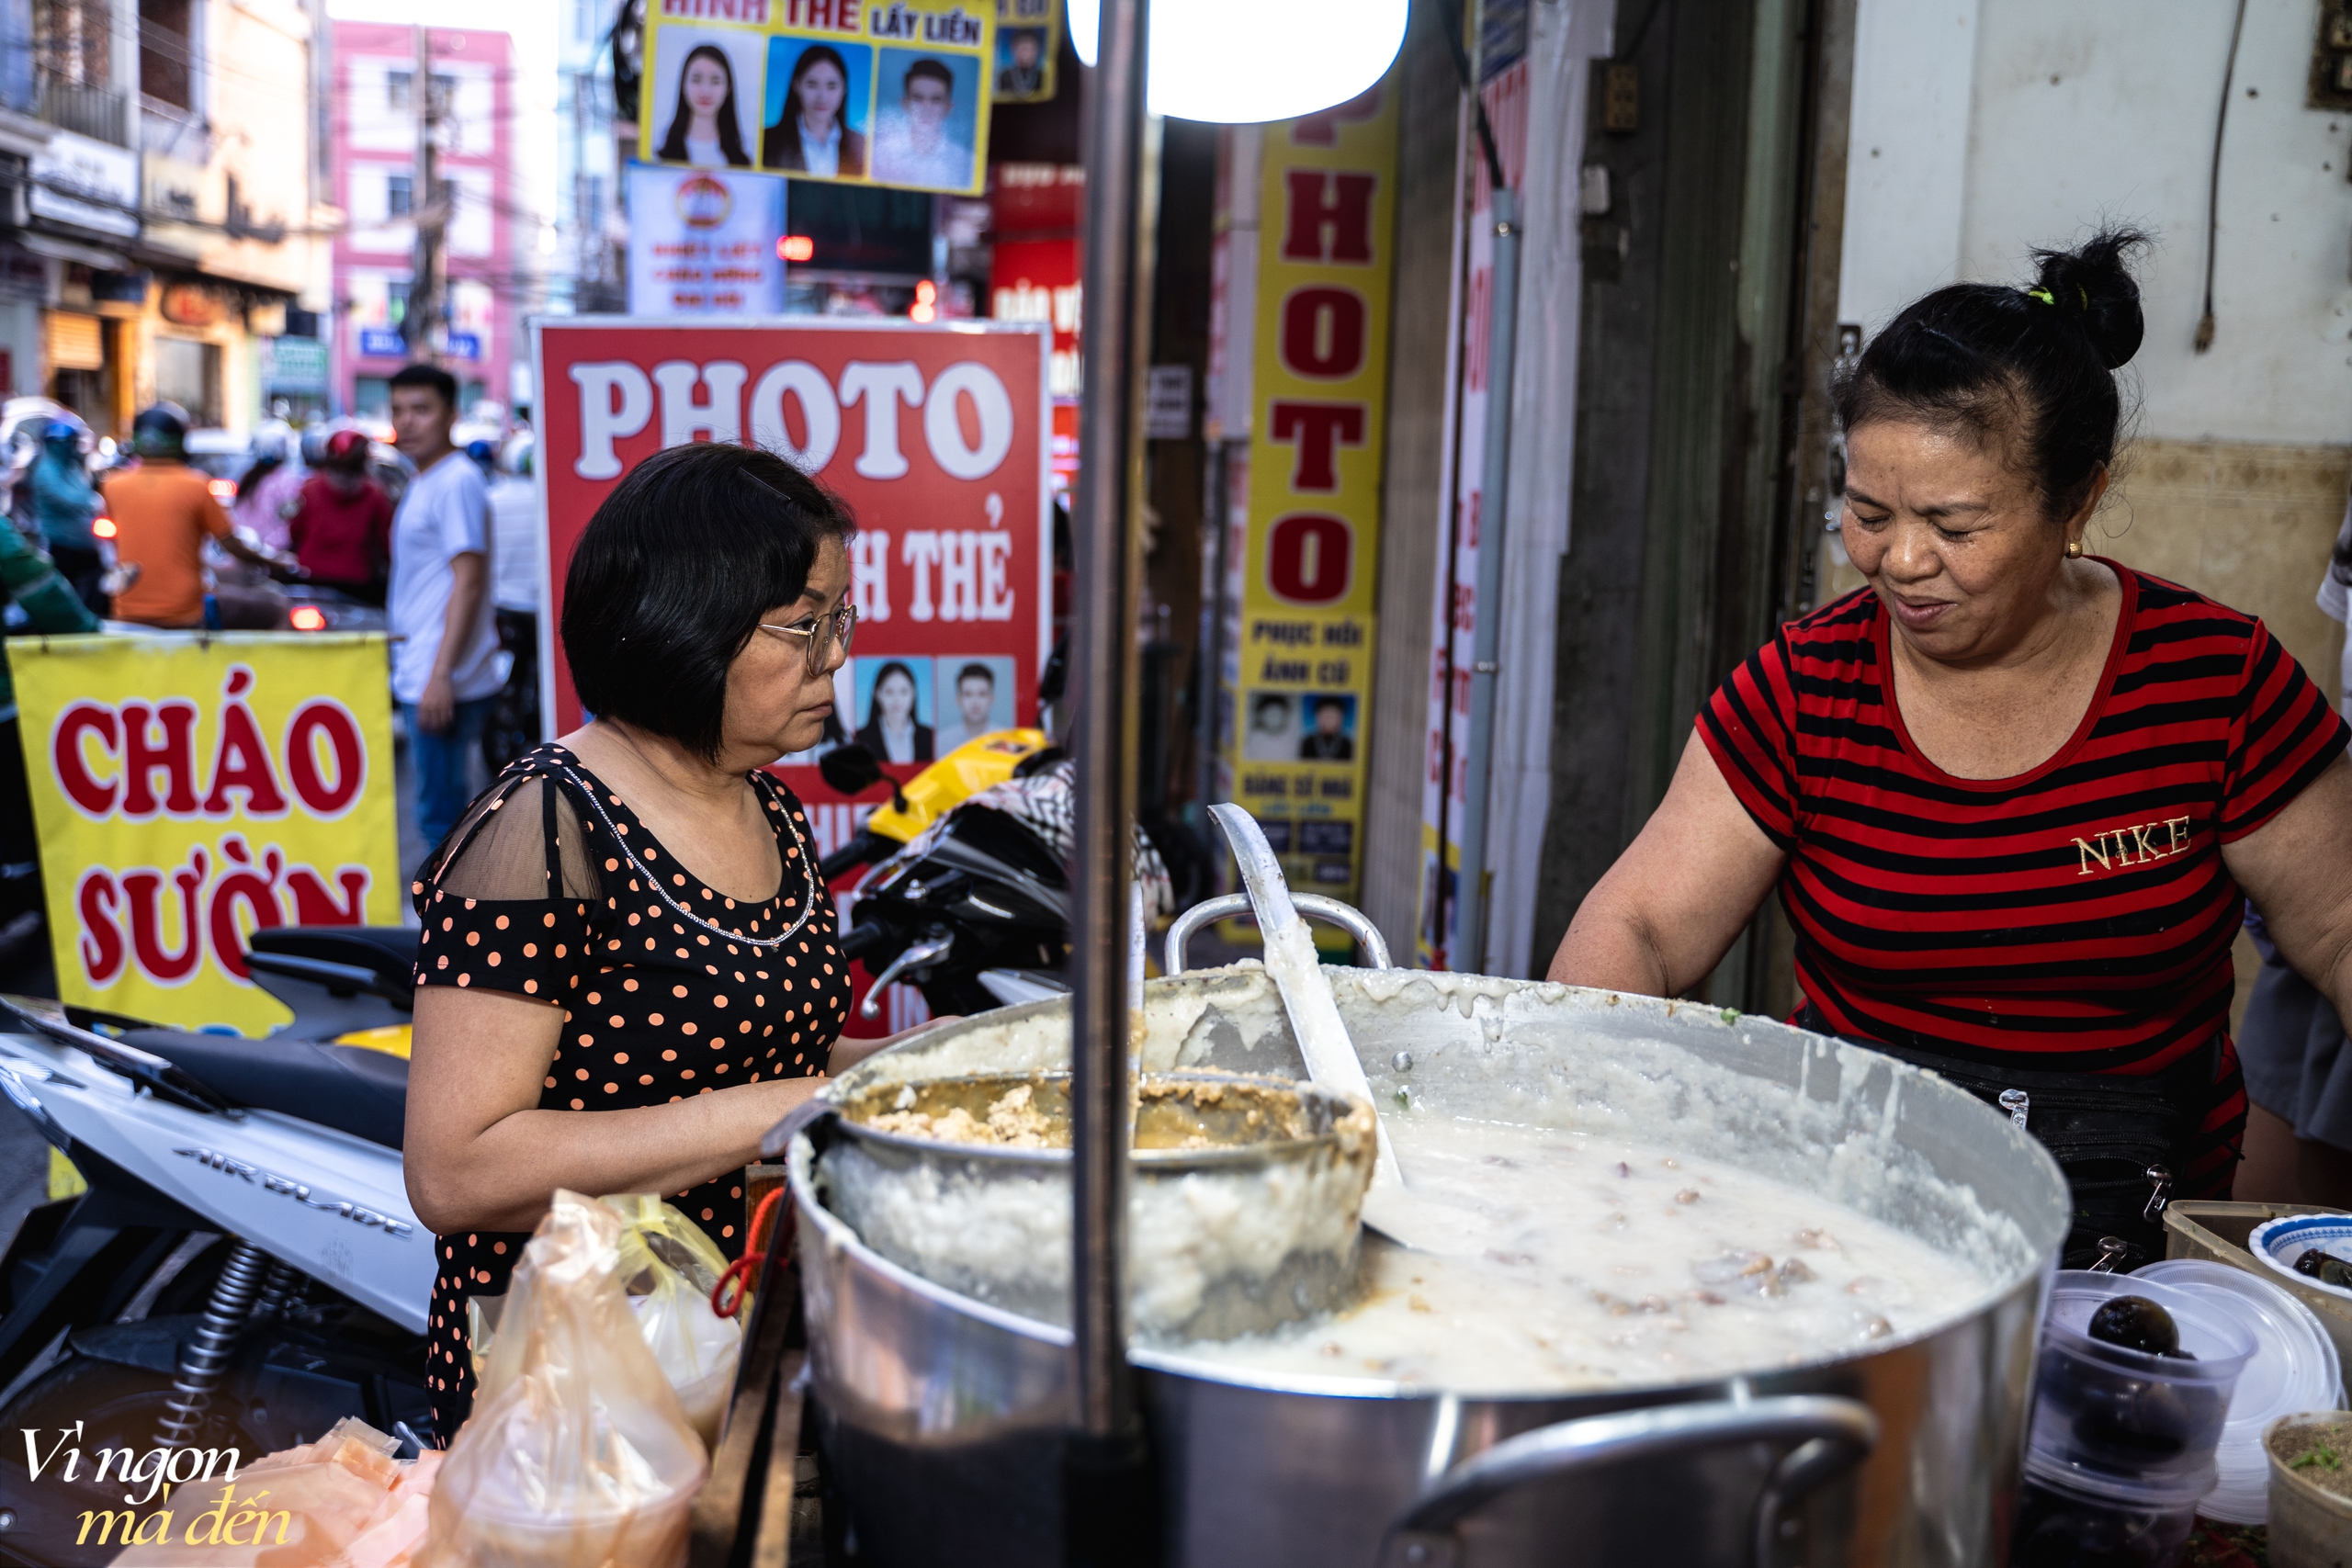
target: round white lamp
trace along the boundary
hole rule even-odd
[[[1148,39],[1148,107],[1153,114],[1217,123],[1252,123],[1292,118],[1347,102],[1378,82],[1397,54],[1406,32],[1409,0],[1160,0],[1152,6]],[[1068,0],[1069,28],[1076,51],[1088,66],[1096,62],[1100,0]]]

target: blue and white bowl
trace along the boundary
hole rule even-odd
[[[2352,1289],[2326,1284],[2296,1270],[2295,1265],[2306,1251],[2315,1249],[2352,1265],[2352,1214],[2296,1215],[2269,1221],[2255,1228],[2249,1238],[2249,1250],[2264,1266],[2298,1285],[2352,1302]]]

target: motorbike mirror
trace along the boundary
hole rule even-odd
[[[889,778],[871,750],[860,743],[849,742],[833,749],[819,760],[820,771],[828,786],[844,796],[854,797],[882,783],[889,783],[893,806],[902,811],[910,808],[896,781]]]
[[[839,794],[849,796],[860,795],[884,780],[885,774],[877,759],[863,745],[853,742],[839,746],[824,754],[819,761],[820,773],[828,786]]]

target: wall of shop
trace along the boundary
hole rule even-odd
[[[321,208],[313,164],[311,99],[311,16],[300,0],[248,0],[237,6],[205,7],[201,76],[193,90],[203,121],[151,108],[141,157],[141,254],[151,276],[131,374],[138,405],[163,395],[187,405],[200,422],[243,432],[266,413],[256,362],[260,330],[279,333],[288,305],[322,308],[328,297],[330,241],[336,215]]]
[[[400,335],[413,269],[415,231],[409,215],[424,199],[416,167],[415,30],[394,23],[333,23],[336,87],[331,130],[331,190],[350,220],[334,243],[334,376],[344,411],[382,418],[386,381],[410,357]],[[432,72],[449,83],[447,143],[436,166],[452,197],[446,237],[450,346],[444,359],[469,406],[478,395],[504,402],[513,386],[512,364],[525,353],[508,278],[514,269],[515,195],[512,39],[503,33],[433,27],[428,30]]]
[[[1522,32],[1490,28],[1487,44],[1510,51],[1487,61],[1482,95],[1508,178],[1519,192],[1521,243],[1501,597],[1491,606],[1476,604],[1491,304],[1491,216],[1478,141],[1433,9],[1419,13],[1396,82],[1403,97],[1397,294],[1384,522],[1381,616],[1363,902],[1401,959],[1515,976],[1543,967],[1533,951],[1540,845],[1552,803],[1554,636],[1564,550],[1577,388],[1580,258],[1574,166],[1583,145],[1589,58],[1605,51],[1607,14],[1599,7],[1546,4],[1523,6]],[[1455,887],[1468,769],[1468,666],[1479,615],[1500,616],[1496,713],[1487,787],[1488,835],[1483,895]],[[1452,952],[1464,896],[1487,899],[1487,941],[1480,955]]]
[[[2127,378],[2140,401],[2135,441],[2092,536],[2095,547],[2264,617],[2315,678],[2334,692],[2342,632],[2312,605],[2352,475],[2352,114],[2305,107],[2315,22],[2311,0],[2248,0],[2227,115],[2214,254],[2215,337],[2208,353],[2195,351],[2207,259],[2207,189],[2234,7],[2192,0],[2084,0],[2061,7],[2018,0],[1860,0],[1839,318],[1874,330],[1916,295],[1955,278],[2013,281],[2028,275],[2030,247],[2068,243],[2102,220],[2143,226],[2158,240],[2141,270],[2149,334]],[[1830,549],[1824,596],[1859,581]]]

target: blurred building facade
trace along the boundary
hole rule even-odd
[[[627,308],[627,226],[621,201],[622,152],[616,140],[611,33],[621,8],[620,0],[562,0],[560,25],[558,101],[557,244],[548,267],[549,310],[562,312],[611,313]]]
[[[413,356],[413,344],[425,344],[459,382],[462,405],[514,399],[516,367],[527,360],[515,299],[529,279],[518,239],[523,212],[514,158],[515,68],[511,39],[502,32],[336,21],[329,154],[333,187],[349,220],[334,246],[333,378],[345,412],[377,421],[387,414],[388,378]],[[420,220],[439,225],[447,261],[439,319],[410,331]],[[427,134],[435,138],[436,190],[424,189],[420,145]]]
[[[298,418],[322,408],[326,389],[318,322],[331,298],[331,237],[341,217],[327,197],[321,113],[326,38],[322,0],[8,0],[0,6],[0,384],[12,395],[46,394],[77,412],[102,434],[120,436],[136,409],[160,397],[185,403],[198,423],[240,430],[275,412]]]

